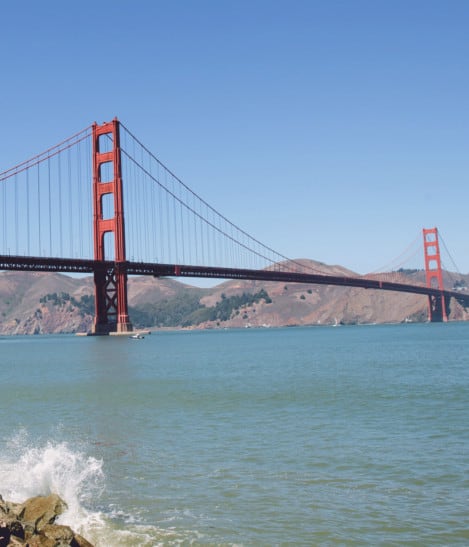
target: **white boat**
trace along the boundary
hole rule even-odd
[[[144,336],[140,333],[136,333],[132,335],[128,338],[135,339],[144,339]]]

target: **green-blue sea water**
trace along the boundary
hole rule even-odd
[[[64,497],[70,509],[60,518],[98,546],[216,545],[469,545],[469,323],[453,323],[171,332],[155,332],[141,340],[118,337],[37,336],[0,338],[0,495],[13,501],[53,491]]]

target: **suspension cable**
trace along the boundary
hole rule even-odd
[[[189,187],[152,153],[126,126],[120,123],[124,130],[170,175],[191,194],[195,197],[209,210],[229,225],[233,226],[239,233],[244,235],[253,242],[279,258],[301,268],[327,275],[328,272],[303,264],[284,255],[276,251],[272,248],[262,243],[221,214]],[[121,150],[125,155],[138,166],[155,182],[170,195],[195,215],[200,218],[215,230],[235,243],[243,247],[248,251],[253,253],[267,261],[273,263],[272,259],[259,252],[253,251],[250,247],[234,238],[227,233],[220,229],[212,222],[202,216],[189,205],[181,201],[172,191],[167,188],[159,181],[152,176],[143,166],[139,166],[135,159],[130,156],[125,150]]]
[[[44,161],[57,155],[89,137],[91,126],[90,126],[70,137],[58,144],[37,155],[14,166],[0,173],[0,183],[15,175],[20,173]]]
[[[385,265],[365,275],[371,275],[389,271],[390,270],[395,268],[396,264],[400,267],[407,261],[415,256],[419,252],[414,250],[412,255],[408,256],[407,255],[409,252],[418,242],[420,235],[417,235],[413,241],[395,258],[393,259]],[[399,260],[401,261],[398,263],[396,262]]]
[[[438,231],[438,235],[439,239],[443,244],[443,246],[450,260],[456,271],[459,275],[462,275],[451,254],[448,249],[444,240],[440,232],[441,231]]]

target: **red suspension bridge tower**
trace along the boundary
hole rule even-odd
[[[424,249],[426,279],[427,287],[444,290],[440,253],[437,227],[429,229],[423,229]],[[428,309],[429,311],[429,321],[435,322],[448,321],[445,298],[443,294],[435,296],[428,295],[429,303]]]
[[[96,270],[94,274],[96,311],[93,329],[93,334],[108,334],[112,332],[132,332],[132,325],[128,317],[126,260],[125,243],[124,218],[119,122],[116,117],[112,122],[105,123],[101,125],[93,124],[92,131],[93,155],[93,214],[94,236],[94,258],[98,261],[103,261],[107,259],[105,243],[112,245],[112,237],[105,237],[106,234],[112,234],[114,241],[114,267]],[[105,218],[103,203],[104,199],[113,206],[113,214]]]

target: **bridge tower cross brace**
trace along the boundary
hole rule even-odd
[[[92,130],[93,204],[94,256],[95,261],[106,261],[105,234],[110,233],[114,235],[114,265],[110,267],[97,268],[94,273],[95,295],[95,315],[93,329],[93,334],[108,334],[112,332],[131,332],[132,328],[128,313],[126,260],[123,197],[119,122],[117,118],[101,125],[93,124]],[[103,197],[110,195],[109,201],[113,204],[113,215],[110,219],[104,217]]]
[[[426,279],[427,288],[436,288],[440,290],[444,290],[443,280],[437,227],[429,229],[423,229],[424,248]],[[434,322],[448,321],[445,297],[441,293],[440,295],[429,295],[428,314],[429,312],[429,321]]]

